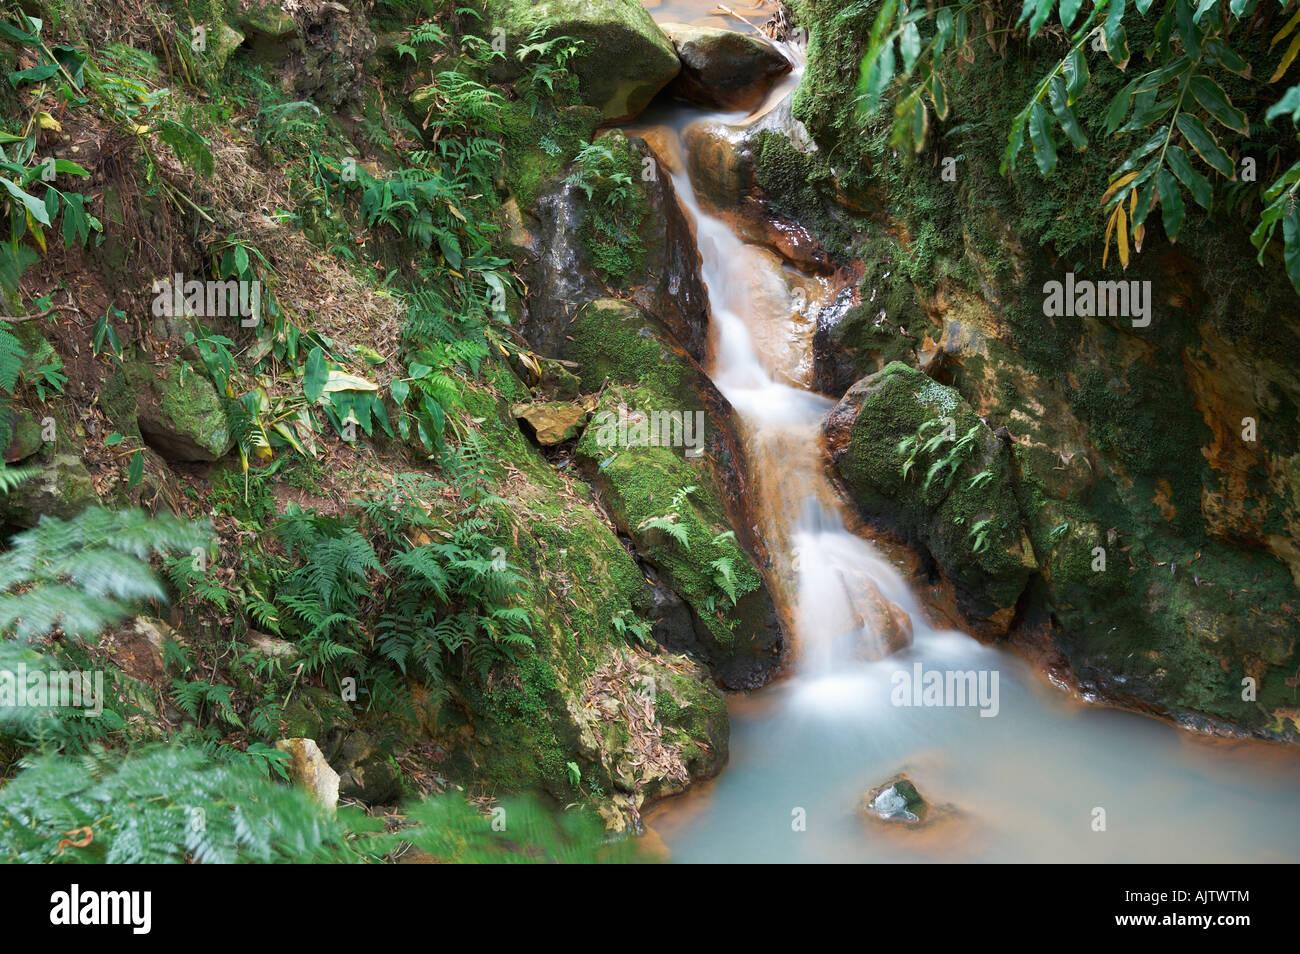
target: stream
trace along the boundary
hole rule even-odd
[[[657,105],[626,132],[650,138],[670,169],[682,205],[695,226],[711,308],[711,376],[736,410],[756,494],[754,509],[771,558],[769,585],[792,625],[790,674],[760,692],[730,697],[731,754],[719,778],[651,809],[646,824],[676,862],[902,862],[915,861],[1120,862],[1293,861],[1300,857],[1300,759],[1294,749],[1257,742],[1213,740],[1142,715],[1077,701],[1014,652],[984,645],[964,633],[933,628],[898,566],[873,543],[849,530],[855,524],[835,488],[818,441],[820,423],[834,403],[810,391],[813,318],[833,292],[824,279],[799,274],[769,250],[744,242],[729,224],[702,207],[690,178],[683,132],[693,121],[744,125],[788,95],[799,78],[797,69],[754,116],[706,112],[683,105]],[[974,671],[996,679],[996,707],[896,705],[895,682],[918,671]],[[869,819],[860,810],[864,794],[904,771],[935,810],[924,827]],[[864,593],[890,601],[911,617],[913,644],[891,654],[874,626]],[[698,2],[647,3],[656,19],[724,25]]]

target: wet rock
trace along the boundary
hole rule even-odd
[[[487,0],[485,28],[504,28],[510,50],[528,41],[535,27],[542,26],[541,40],[565,36],[583,41],[582,51],[568,66],[578,77],[580,94],[586,104],[600,109],[605,123],[623,123],[633,118],[649,104],[652,98],[678,74],[681,65],[672,44],[638,0]],[[523,68],[510,57],[496,68],[501,79],[514,79]]]
[[[340,791],[340,777],[325,759],[315,741],[308,738],[292,738],[276,741],[276,748],[290,756],[288,773],[291,780],[331,813],[336,810]]]
[[[234,443],[225,413],[212,382],[192,368],[186,369],[178,362],[157,365],[138,360],[124,363],[123,369],[128,387],[135,393],[137,423],[143,439],[167,461],[195,461],[214,462],[233,449]]]
[[[774,46],[756,34],[676,23],[666,23],[661,26],[672,42],[682,63],[682,71],[669,88],[675,97],[701,106],[748,111],[760,105],[777,78],[790,71],[790,64]]]
[[[930,807],[907,776],[900,774],[870,791],[861,802],[860,811],[869,817],[886,822],[917,825],[926,823],[930,815]]]
[[[859,587],[854,595],[856,605],[864,611],[861,628],[855,646],[855,655],[866,660],[881,658],[899,651],[911,645],[913,638],[913,625],[910,615],[896,603],[884,597],[875,586],[868,583],[865,587]]]
[[[824,430],[830,457],[866,518],[889,525],[925,546],[955,587],[958,606],[974,630],[989,635],[1005,633],[1015,614],[1016,605],[1037,565],[1015,493],[1011,452],[957,392],[896,361],[878,373],[855,384],[827,418]]]
[[[708,348],[708,300],[700,273],[701,261],[693,230],[678,201],[671,176],[666,174],[644,140],[632,139],[627,146],[651,174],[638,182],[646,201],[646,214],[636,235],[645,254],[621,283],[625,296],[658,318],[693,358],[703,360]],[[581,239],[591,206],[582,190],[563,180],[544,191],[532,209],[539,226],[531,232],[533,260],[527,267],[530,294],[521,330],[538,353],[564,358],[569,352],[569,326],[582,305],[608,294]]]
[[[736,209],[753,190],[755,185],[752,161],[746,149],[746,129],[715,120],[698,120],[687,126],[683,133],[692,183],[699,198],[718,210]]]
[[[526,424],[536,441],[543,446],[552,446],[576,438],[586,424],[590,412],[581,406],[567,403],[516,404],[511,410],[516,419]]]
[[[602,299],[586,307],[571,327],[571,353],[581,366],[584,391],[603,390],[602,401],[578,444],[577,460],[597,489],[618,530],[632,541],[638,553],[692,610],[691,642],[672,646],[708,662],[717,678],[729,688],[755,688],[770,678],[779,662],[783,641],[772,598],[756,568],[754,543],[746,513],[739,450],[730,407],[694,361],[664,333],[661,325],[629,303]],[[702,452],[688,454],[687,437]],[[677,412],[679,424],[674,432],[671,413]]]

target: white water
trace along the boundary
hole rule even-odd
[[[1054,687],[1018,656],[982,645],[962,633],[932,630],[902,575],[872,544],[849,532],[817,442],[818,426],[832,403],[806,390],[811,322],[792,306],[794,290],[816,284],[783,268],[769,252],[744,244],[726,223],[702,210],[684,167],[673,176],[681,200],[694,221],[711,303],[713,379],[736,409],[746,439],[761,529],[772,556],[771,584],[794,619],[794,675],[748,698],[733,697],[731,759],[717,782],[656,808],[648,822],[677,861],[1300,861],[1300,752],[1257,743],[1211,742],[1159,721],[1112,709],[1082,705]],[[925,669],[997,672],[997,716],[983,717],[977,707],[904,707],[891,703],[891,676],[918,663]],[[857,811],[864,792],[904,770],[933,804],[951,803],[957,811],[940,823],[914,830],[867,821]],[[873,589],[910,615],[916,636],[911,647],[886,657],[864,595]],[[674,135],[691,120],[744,121],[734,114],[706,116],[677,108],[653,118]],[[1106,831],[1094,831],[1096,809],[1105,809]],[[804,314],[816,315],[817,294]]]

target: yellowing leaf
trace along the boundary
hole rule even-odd
[[[1300,12],[1297,12],[1282,28],[1274,37],[1271,42],[1269,48],[1270,50],[1279,42],[1292,32],[1300,22]]]
[[[1268,82],[1272,83],[1277,82],[1285,73],[1300,51],[1300,32],[1293,37],[1275,72]]]
[[[1109,186],[1103,195],[1100,201],[1100,205],[1105,206],[1110,199],[1120,190],[1126,185],[1131,182],[1138,176],[1139,172],[1135,171],[1126,174],[1122,176]]]
[[[1127,269],[1129,262],[1129,239],[1127,227],[1127,220],[1122,203],[1117,208],[1118,215],[1117,224],[1117,239],[1119,259],[1123,268]]]
[[[322,390],[327,393],[332,392],[353,390],[358,391],[379,391],[378,385],[366,379],[338,370],[330,370]]]
[[[38,121],[40,128],[50,130],[57,132],[62,132],[62,126],[56,119],[47,112],[41,111],[38,116]]]
[[[47,250],[46,241],[43,232],[28,209],[25,213],[27,226],[41,250],[42,254],[47,254]]]
[[[1104,240],[1103,267],[1107,264],[1110,240],[1115,226],[1117,217],[1122,207],[1117,205],[1109,217]]]

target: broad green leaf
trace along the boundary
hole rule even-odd
[[[1234,170],[1229,156],[1218,144],[1214,137],[1199,119],[1192,115],[1184,112],[1177,117],[1176,124],[1198,155],[1209,165],[1227,178],[1232,178]]]
[[[1122,70],[1126,68],[1130,55],[1127,42],[1126,32],[1122,22],[1125,8],[1125,0],[1111,0],[1103,30],[1106,42],[1107,54],[1113,64]]]
[[[1212,186],[1208,179],[1196,170],[1183,150],[1175,145],[1171,145],[1165,153],[1170,168],[1178,179],[1187,188],[1198,205],[1207,210],[1211,208],[1212,196]]]
[[[1191,78],[1190,87],[1197,102],[1218,122],[1228,128],[1243,135],[1249,135],[1249,128],[1246,115],[1234,107],[1220,86],[1208,76],[1198,75]]]
[[[1060,0],[1060,4],[1058,13],[1063,27],[1068,30],[1071,26],[1082,4],[1082,0]]]
[[[1068,95],[1065,81],[1060,75],[1053,77],[1049,85],[1049,97],[1054,112],[1061,127],[1076,149],[1082,150],[1087,148],[1088,141],[1073,111],[1068,104]]]
[[[0,182],[11,195],[25,206],[32,218],[42,225],[49,227],[50,223],[45,202],[28,193],[7,178],[0,177]]]
[[[40,65],[39,66],[19,71],[15,71],[8,74],[8,80],[12,87],[16,88],[25,83],[41,82],[50,78],[58,73],[58,63]]]
[[[1073,106],[1088,84],[1090,75],[1086,57],[1081,47],[1073,50],[1065,62],[1063,68],[1068,95],[1067,104]]]
[[[1265,120],[1270,123],[1279,115],[1290,114],[1293,122],[1300,123],[1300,84],[1290,88],[1277,103],[1273,104],[1266,112]]]
[[[142,482],[144,466],[143,450],[137,450],[132,456],[128,470],[128,478],[129,486],[133,488],[138,487]]]
[[[1175,21],[1178,34],[1188,55],[1193,59],[1199,59],[1201,52],[1201,34],[1194,21],[1194,12],[1191,5],[1190,0],[1175,0]]]
[[[1283,220],[1284,248],[1284,260],[1288,276],[1296,289],[1300,292],[1300,203],[1292,203]]]
[[[1167,169],[1160,169],[1156,176],[1163,222],[1166,234],[1171,242],[1175,242],[1184,222],[1185,214],[1185,207],[1175,178]]]
[[[305,367],[303,379],[303,387],[304,393],[308,400],[314,402],[318,400],[323,393],[325,384],[328,379],[329,370],[326,365],[323,350],[319,347],[314,347],[308,356]]]
[[[399,405],[404,404],[410,392],[410,386],[405,380],[397,379],[392,382],[390,386],[390,393],[394,401]]]
[[[918,28],[915,23],[908,23],[903,28],[899,38],[899,49],[903,59],[905,73],[910,74],[918,56],[921,50],[921,40]]]
[[[1045,176],[1050,175],[1057,165],[1057,153],[1046,112],[1040,103],[1035,103],[1030,107],[1029,132],[1035,160],[1041,173]]]
[[[1122,125],[1131,105],[1133,94],[1137,87],[1139,79],[1135,79],[1118,92],[1112,100],[1107,110],[1105,121],[1105,130],[1108,135],[1112,135]]]
[[[1219,64],[1231,72],[1248,77],[1251,72],[1251,67],[1245,60],[1218,38],[1207,39],[1204,45],[1204,50],[1208,59]]]

